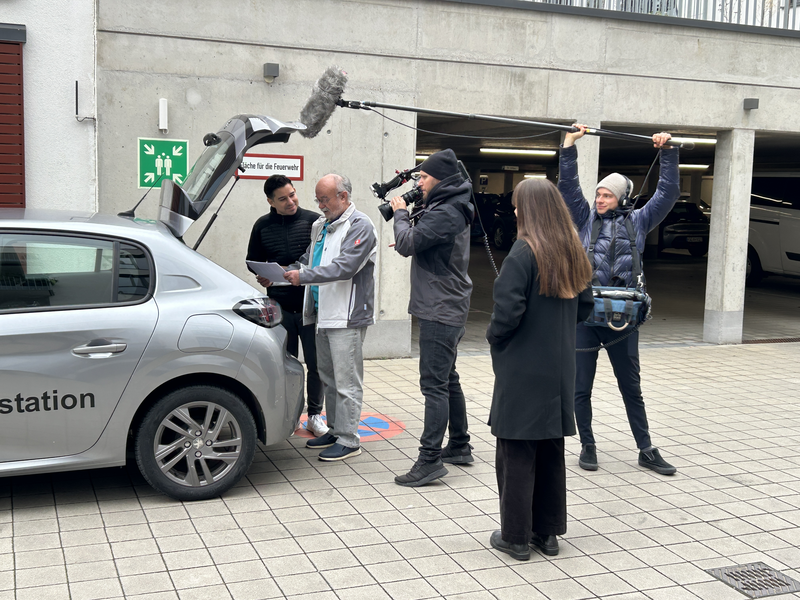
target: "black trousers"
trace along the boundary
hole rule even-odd
[[[452,326],[430,320],[419,319],[420,375],[420,389],[425,398],[425,409],[423,433],[420,439],[420,457],[427,462],[435,462],[441,455],[445,431],[449,431],[449,444],[457,448],[469,443],[466,403],[456,366],[458,344],[465,332],[465,328]]]
[[[496,471],[499,493],[502,539],[510,544],[528,544],[532,533],[547,535],[563,535],[567,529],[566,486],[566,473],[564,451],[564,438],[544,440],[515,440],[496,438]]]
[[[648,421],[641,390],[639,353],[638,346],[639,332],[637,331],[626,339],[606,349],[610,361],[622,396],[629,424],[638,448],[645,449],[651,446]],[[575,415],[581,444],[595,444],[591,426],[592,420],[591,396],[599,351],[576,353]],[[581,323],[577,327],[576,348],[592,348],[602,344],[606,344],[626,334],[626,331],[616,332],[606,327],[588,327]]]
[[[324,400],[323,387],[318,374],[315,335],[315,325],[303,325],[302,312],[294,313],[287,311],[283,311],[282,323],[287,332],[287,350],[294,357],[298,357],[299,341],[302,345],[304,358],[307,369],[307,392],[308,416],[321,414]]]

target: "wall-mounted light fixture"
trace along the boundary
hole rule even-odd
[[[533,179],[546,179],[546,174],[528,173],[524,175],[524,178]]]
[[[743,109],[748,110],[759,109],[759,98],[745,98],[743,101]]]
[[[679,169],[688,170],[705,170],[709,168],[708,164],[702,165],[704,164],[679,164]]]
[[[164,134],[168,133],[168,100],[165,98],[160,98],[159,101],[158,126],[159,130]]]
[[[263,66],[263,78],[266,83],[273,83],[275,79],[279,76],[279,64],[275,63],[265,63]]]
[[[544,156],[554,156],[557,152],[553,150],[536,150],[500,148],[480,148],[480,153],[507,154],[525,155]]]
[[[419,161],[423,161],[428,158],[429,155],[419,154],[418,154],[414,157]]]

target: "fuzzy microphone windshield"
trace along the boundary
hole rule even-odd
[[[305,138],[312,138],[319,134],[337,106],[337,101],[341,99],[347,79],[346,73],[338,67],[329,67],[321,77],[314,84],[312,94],[301,112],[300,121],[306,126],[306,130],[298,132]]]

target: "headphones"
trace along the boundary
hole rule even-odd
[[[623,176],[626,182],[626,186],[623,195],[619,198],[618,205],[618,209],[627,209],[631,207],[635,202],[635,198],[631,197],[634,191],[634,184],[630,178]]]

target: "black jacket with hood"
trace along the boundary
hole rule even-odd
[[[423,206],[418,222],[412,228],[407,210],[396,210],[394,219],[395,250],[403,256],[412,256],[409,313],[421,319],[439,322],[447,325],[461,327],[466,324],[473,284],[467,273],[470,249],[470,227],[473,217],[473,208],[470,202],[472,185],[459,174],[454,174],[439,182],[429,193]]]

